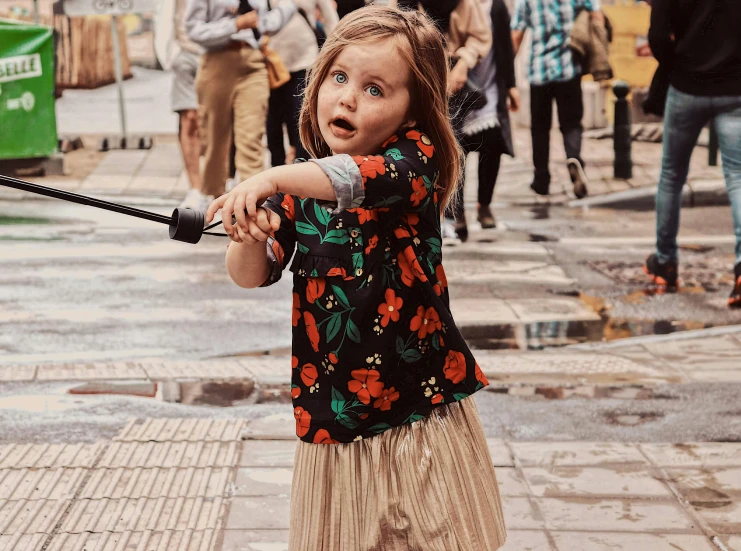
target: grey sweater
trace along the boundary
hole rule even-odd
[[[258,48],[259,44],[252,29],[238,30],[236,26],[236,14],[239,4],[239,0],[188,0],[185,18],[185,24],[188,35],[191,40],[209,51],[221,50],[232,41],[241,41],[245,42],[254,48]],[[267,0],[248,0],[259,16],[258,29],[261,34],[269,35],[277,33],[291,18],[296,11],[296,7],[291,0],[272,0],[271,5],[272,9],[268,11]]]

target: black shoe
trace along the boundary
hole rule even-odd
[[[478,206],[478,214],[477,219],[483,229],[487,229],[496,228],[496,220],[493,214],[489,205]]]
[[[573,186],[573,193],[577,199],[582,199],[588,195],[588,191],[587,187],[588,181],[580,160],[573,158],[567,159],[567,167]]]
[[[546,182],[539,181],[534,179],[530,186],[530,188],[537,194],[543,196],[549,196],[549,187],[550,183],[546,181]]]
[[[659,262],[658,258],[656,254],[651,254],[647,258],[643,268],[644,272],[651,277],[652,281],[659,287],[665,289],[676,289],[678,286],[678,266],[676,261],[663,264]]]
[[[741,308],[741,263],[736,264],[734,271],[734,281],[735,281],[733,290],[731,292],[728,302],[729,307],[734,308]]]
[[[457,237],[463,242],[467,241],[468,237],[468,231],[467,224],[465,219],[465,215],[459,215],[461,216],[456,216],[454,226]]]

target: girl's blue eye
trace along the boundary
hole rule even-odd
[[[344,84],[347,80],[347,76],[341,73],[336,73],[334,76],[335,82],[339,83],[340,84]]]
[[[374,85],[373,85],[368,88],[368,90],[371,96],[377,97],[382,95],[382,93],[379,87]]]

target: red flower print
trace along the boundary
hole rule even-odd
[[[419,213],[406,213],[402,216],[402,220],[411,230],[411,234],[415,237],[418,233],[416,227],[419,223]]]
[[[324,278],[318,277],[307,277],[307,299],[309,303],[314,304],[316,300],[322,296],[325,290],[326,282]]]
[[[411,234],[410,233],[406,228],[402,227],[398,227],[394,229],[394,234],[398,239],[411,238]]]
[[[348,212],[354,213],[358,215],[358,219],[360,224],[366,223],[372,220],[374,221],[378,221],[378,209],[371,209],[355,208],[353,209],[347,209],[347,213]]]
[[[293,327],[296,327],[301,316],[300,307],[300,298],[298,294],[294,292],[293,295],[292,323]]]
[[[439,404],[443,402],[444,400],[442,395],[438,393],[439,394],[436,394],[432,397],[431,402],[433,404]]]
[[[318,373],[317,369],[313,364],[307,363],[300,370],[300,376],[303,383],[308,387],[313,386],[316,381],[318,377]]]
[[[412,178],[412,193],[410,197],[410,200],[413,206],[417,207],[420,203],[427,195],[428,191],[423,178],[422,177]]]
[[[443,294],[444,290],[448,285],[447,279],[442,264],[438,264],[435,269],[435,275],[438,281],[435,285],[434,288],[437,295],[440,296]]]
[[[286,194],[280,206],[286,211],[286,216],[289,220],[294,221],[295,219],[295,209],[294,200],[291,195]]]
[[[334,352],[330,352],[328,356],[328,358],[331,363],[335,364],[338,362],[338,358]]]
[[[398,135],[394,134],[387,140],[383,143],[381,147],[384,148],[393,143],[397,142],[399,138],[398,139]]]
[[[271,243],[271,249],[275,255],[276,259],[280,265],[283,265],[284,257],[284,252],[282,247],[277,239],[273,239]]]
[[[385,298],[386,302],[379,305],[377,311],[382,316],[381,323],[380,321],[382,327],[387,327],[390,320],[396,322],[399,320],[399,311],[402,307],[403,301],[401,297],[396,297],[394,290],[389,288],[385,293]]]
[[[316,433],[313,440],[314,444],[337,444],[338,442],[330,437],[330,435],[328,431],[324,429],[319,429]]]
[[[406,137],[410,139],[415,140],[417,146],[420,150],[427,158],[431,158],[434,154],[434,147],[432,143],[428,137],[418,131],[414,130],[411,130],[406,133]]]
[[[475,374],[477,381],[483,385],[484,386],[488,386],[489,383],[486,377],[478,364],[476,362],[475,369]]]
[[[327,277],[331,277],[336,276],[346,277],[346,272],[344,268],[336,267],[332,267],[327,273]]]
[[[410,287],[413,285],[416,278],[423,282],[428,280],[421,267],[412,247],[409,246],[397,256],[397,260],[402,272],[401,277],[403,283]]]
[[[432,307],[430,307],[425,310],[424,306],[420,305],[417,310],[417,315],[410,321],[410,329],[413,331],[418,331],[418,339],[425,339],[427,335],[429,335],[442,328],[437,311]]]
[[[460,352],[452,350],[448,352],[443,369],[445,377],[450,380],[455,384],[462,382],[466,376],[466,363],[465,356]]]
[[[384,383],[378,381],[380,374],[377,370],[360,369],[354,370],[351,373],[353,380],[348,383],[348,388],[350,392],[357,394],[358,399],[365,405],[370,405],[371,397],[376,398],[380,396],[383,390]]]
[[[294,369],[298,367],[299,361],[297,357],[296,356],[292,356],[292,368]]]
[[[292,385],[291,389],[291,393],[292,399],[296,399],[300,397],[301,393],[301,388],[295,385]]]
[[[395,390],[394,386],[390,388],[383,390],[382,394],[377,398],[373,404],[374,408],[380,409],[382,411],[387,411],[391,409],[391,404],[399,399],[399,392]]]
[[[296,432],[299,437],[305,436],[308,432],[310,427],[311,421],[311,416],[309,412],[305,410],[301,407],[296,407],[294,410],[294,416],[296,420]]]
[[[367,413],[362,413],[364,414],[360,414],[359,417],[362,420],[366,420],[369,416],[369,414]]]
[[[307,336],[309,337],[311,345],[314,351],[316,352],[320,351],[318,347],[320,338],[317,326],[314,318],[312,312],[305,311],[303,314],[304,321],[306,328]]]
[[[383,156],[355,156],[352,160],[357,164],[361,174],[363,183],[365,184],[369,178],[373,179],[380,175],[384,175],[386,171]]]
[[[367,255],[378,245],[379,239],[377,235],[373,235],[368,241],[368,245],[365,249],[365,254]]]

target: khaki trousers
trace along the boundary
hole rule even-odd
[[[262,171],[264,166],[263,136],[265,132],[268,102],[270,93],[266,66],[262,52],[250,47],[207,52],[203,55],[196,80],[196,91],[198,95],[200,127],[203,141],[206,145],[202,190],[204,194],[218,196],[224,193],[226,180],[229,175],[229,154],[233,135],[236,148],[236,166],[242,179],[248,178]]]

